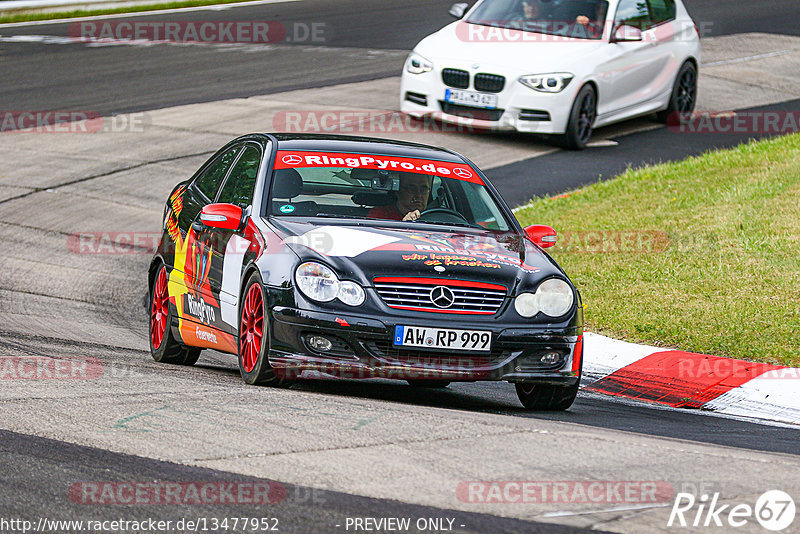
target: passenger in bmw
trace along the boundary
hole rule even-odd
[[[432,177],[420,174],[400,172],[399,177],[399,188],[396,195],[397,199],[394,204],[373,207],[366,215],[370,218],[409,221],[414,221],[419,218],[422,212],[426,209],[430,196],[432,184]]]

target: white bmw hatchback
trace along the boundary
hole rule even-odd
[[[586,146],[594,128],[654,112],[661,122],[693,112],[696,100],[700,46],[698,30],[680,0],[480,0],[470,10],[467,4],[454,4],[449,13],[460,19],[422,40],[407,58],[402,75],[401,110],[417,118],[431,116],[448,123],[467,125],[471,127],[555,135],[563,146],[577,150]]]

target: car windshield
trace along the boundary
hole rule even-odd
[[[606,14],[609,6],[607,0],[484,0],[469,16],[465,21],[469,23],[502,28],[509,28],[523,31],[569,38],[590,39],[602,39]]]
[[[277,151],[268,207],[269,216],[315,217],[396,221],[411,218],[423,223],[480,228],[507,232],[510,227],[500,208],[476,171],[467,164],[393,156],[385,156],[370,154],[347,154],[291,151]],[[408,220],[406,224],[417,224]]]

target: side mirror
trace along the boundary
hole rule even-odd
[[[545,225],[532,225],[524,228],[524,231],[527,237],[535,244],[542,248],[548,248],[554,246],[557,240],[557,232],[552,227]]]
[[[456,3],[451,6],[449,13],[450,15],[457,19],[461,19],[464,15],[470,4],[464,3]]]
[[[214,203],[205,206],[202,208],[199,219],[206,226],[212,228],[237,231],[243,227],[244,211],[240,206],[224,203]]]
[[[619,25],[614,32],[611,42],[637,42],[643,40],[642,31],[638,28],[628,25]]]

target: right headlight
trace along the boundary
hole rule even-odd
[[[360,285],[351,281],[340,281],[336,275],[328,266],[315,262],[305,262],[298,266],[295,272],[295,280],[300,291],[310,299],[321,302],[328,302],[337,298],[342,302],[350,306],[360,306],[365,300],[365,291]]]
[[[425,58],[417,54],[412,52],[409,56],[406,62],[406,69],[409,73],[418,74],[429,72],[433,69],[433,63]]]
[[[541,283],[534,293],[523,293],[517,296],[514,302],[516,311],[523,317],[529,318],[534,316],[540,312],[551,317],[560,317],[567,313],[571,308],[574,302],[574,295],[570,286],[563,280],[556,278],[551,278]]]
[[[339,289],[339,280],[335,273],[328,267],[319,263],[313,262],[305,262],[297,267],[295,274],[296,283],[301,292],[311,299],[322,302],[327,302],[333,300],[337,296]]]
[[[557,93],[565,89],[570,82],[575,76],[570,73],[552,73],[548,74],[544,74],[526,75],[519,78],[520,83],[530,88],[540,92]]]

